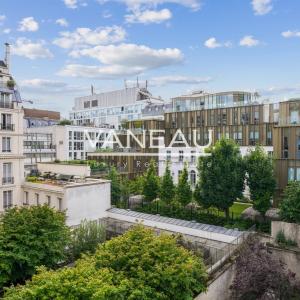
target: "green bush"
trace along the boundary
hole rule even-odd
[[[36,182],[38,178],[37,176],[27,176],[26,179],[26,181],[31,182]]]
[[[71,236],[71,242],[68,250],[69,256],[72,261],[79,258],[83,253],[95,253],[96,249],[99,244],[104,242],[106,238],[106,231],[104,226],[100,224],[95,221],[87,221],[85,220],[77,227],[73,229]]]
[[[278,232],[276,236],[276,243],[281,246],[285,247],[288,246],[286,247],[293,246],[297,246],[297,243],[294,241],[290,239],[288,239],[285,237],[284,230],[283,232],[282,230]]]
[[[135,300],[170,299],[174,300],[191,299],[196,295],[206,290],[207,275],[202,259],[180,246],[178,246],[174,237],[164,234],[157,236],[151,230],[138,225],[121,236],[115,238],[99,246],[95,254],[91,256],[86,256],[78,261],[74,267],[70,268],[66,267],[55,271],[48,271],[44,268],[40,269],[38,274],[24,286],[12,287],[5,292],[4,299],[16,300],[55,299],[96,299],[123,300],[128,299]]]
[[[65,224],[65,214],[54,210],[46,206],[35,206],[9,209],[5,214],[1,216],[0,223],[0,288],[6,285],[20,283],[29,278],[34,274],[37,266],[55,267],[60,262],[64,260],[65,256],[65,248],[68,244],[69,240],[69,229]]]

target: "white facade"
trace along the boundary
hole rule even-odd
[[[21,106],[17,101],[16,96],[18,96],[17,92],[14,88],[14,83],[8,69],[8,56],[5,61],[0,61],[0,141],[0,177],[1,182],[0,187],[0,212],[14,205],[20,205],[21,193],[21,185],[24,179],[24,168],[23,145],[23,110]]]
[[[107,213],[106,211],[111,207],[110,194],[110,181],[98,179],[84,179],[76,182],[68,182],[64,183],[60,182],[51,182],[39,183],[25,182],[23,186],[23,205],[41,205],[46,204],[61,211],[66,211],[67,221],[67,225],[72,226],[79,225],[84,220],[96,220],[100,218],[106,217]]]
[[[141,118],[143,109],[146,107],[149,102],[147,95],[149,93],[146,88],[133,87],[115,91],[96,94],[93,94],[89,96],[81,97],[75,99],[75,105],[70,113],[70,120],[76,125],[87,125],[91,124],[102,127],[105,126],[119,129],[123,121],[129,121],[139,119]]]
[[[159,162],[159,176],[163,176],[168,162],[175,185],[178,183],[179,177],[185,165],[187,166],[190,181],[192,186],[195,186],[198,176],[197,164],[198,162],[199,156],[197,156],[198,150],[194,147],[189,148],[181,147],[170,148],[160,149]],[[241,155],[244,156],[251,150],[255,148],[254,146],[241,146],[240,149]],[[273,146],[264,146],[262,147],[269,155],[273,155]]]
[[[55,152],[55,158],[50,160],[57,159],[61,161],[74,160],[85,160],[88,152],[94,151],[85,135],[87,131],[92,140],[100,133],[105,134],[109,132],[109,129],[105,128],[101,128],[82,126],[64,125],[66,126],[55,125],[53,126],[48,126],[31,128],[27,128],[26,134],[36,134],[42,138],[47,134],[52,136],[52,142],[51,149],[50,153]],[[46,157],[44,160],[38,162],[48,162],[50,157]],[[98,147],[100,148],[101,144],[99,142]]]

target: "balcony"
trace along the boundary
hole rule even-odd
[[[2,183],[3,185],[10,184],[14,184],[14,177],[3,177],[2,179]]]
[[[2,124],[4,123],[0,124],[0,130],[9,131],[14,131],[15,129],[15,125],[13,124]]]
[[[0,108],[4,108],[13,109],[14,107],[14,106],[13,102],[9,101],[10,102],[6,101],[0,101]]]

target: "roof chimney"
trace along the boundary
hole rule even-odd
[[[10,63],[10,45],[7,43],[5,43],[5,59],[4,61],[7,67],[9,73]]]

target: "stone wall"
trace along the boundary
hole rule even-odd
[[[273,239],[276,239],[277,234],[281,231],[285,233],[284,234],[286,238],[296,242],[300,248],[300,226],[299,224],[283,222],[281,221],[272,221],[271,228],[271,234]]]

